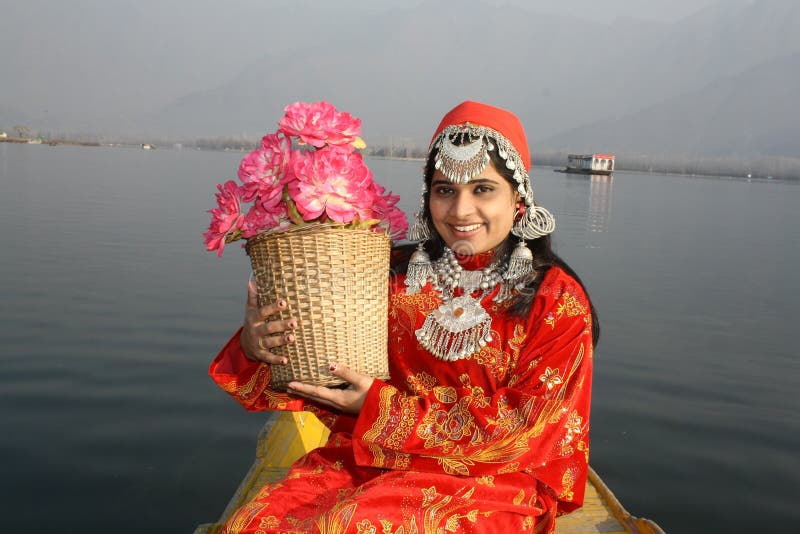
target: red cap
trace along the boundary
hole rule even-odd
[[[503,135],[513,146],[519,154],[525,166],[526,171],[530,171],[530,155],[528,145],[523,127],[519,119],[512,113],[504,109],[473,101],[465,101],[454,108],[445,115],[433,136],[432,142],[448,126],[469,123],[490,128]]]

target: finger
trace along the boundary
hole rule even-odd
[[[318,404],[325,405],[337,409],[341,408],[339,404],[322,398],[312,394],[307,393],[293,386],[306,386],[303,384],[294,382],[287,385],[287,393],[304,398],[312,401]]]
[[[337,390],[332,390],[326,387],[308,384],[292,381],[287,385],[287,389],[291,392],[298,394],[302,396],[327,403],[338,407],[338,404],[335,399],[335,394],[340,392]]]
[[[294,340],[294,334],[287,332],[296,329],[298,325],[297,321],[291,317],[290,319],[284,320],[266,321],[258,330],[258,334],[265,337],[277,334],[283,334],[286,340],[290,342]]]
[[[251,279],[248,282],[248,288],[247,309],[258,309],[258,304],[257,300],[258,298],[258,293],[257,286],[255,280]]]
[[[277,355],[268,350],[259,350],[256,355],[258,360],[272,365],[287,365],[288,361],[285,357]]]
[[[335,362],[330,364],[329,369],[331,374],[359,388],[363,387],[367,382],[371,382],[372,378],[364,374],[354,371],[343,365],[342,365]]]
[[[291,333],[284,333],[286,334],[275,335],[257,336],[257,345],[260,350],[270,350],[274,348],[282,346],[295,341],[295,335]]]
[[[285,299],[280,299],[276,302],[270,303],[256,310],[258,315],[262,319],[267,318],[287,308],[288,305]]]

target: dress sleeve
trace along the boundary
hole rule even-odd
[[[226,344],[212,362],[209,368],[209,374],[214,381],[246,409],[250,411],[289,410],[303,410],[304,401],[293,398],[284,393],[276,392],[270,389],[271,371],[269,363],[251,361],[245,356],[240,343],[240,328]]]
[[[560,269],[555,266],[548,271],[534,298],[530,316],[515,326],[515,334],[503,350],[520,353],[505,382],[492,392],[463,380],[461,384],[444,384],[416,396],[378,380],[374,381],[354,429],[354,446],[357,462],[362,465],[469,476],[491,476],[506,473],[525,472],[548,485],[560,500],[579,504],[582,500],[588,462],[588,438],[592,359],[592,328],[589,302],[580,285]]]

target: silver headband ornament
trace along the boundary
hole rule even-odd
[[[517,150],[502,134],[490,128],[467,123],[463,125],[452,125],[445,128],[432,143],[431,150],[436,148],[435,169],[440,171],[453,183],[466,184],[485,169],[490,160],[488,152],[496,150],[498,154],[505,162],[507,168],[514,171],[514,180],[518,183],[517,190],[528,205],[534,203],[529,178],[522,160]]]

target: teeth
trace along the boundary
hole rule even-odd
[[[474,230],[480,227],[482,225],[480,224],[472,224],[474,225],[464,226],[454,226],[454,228],[458,231],[462,232],[466,232]]]

